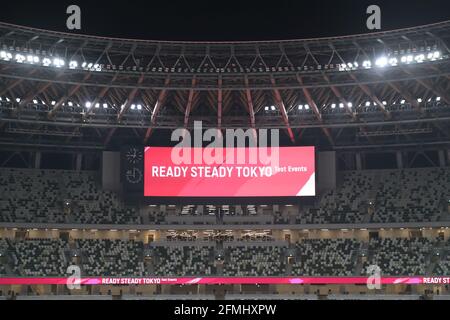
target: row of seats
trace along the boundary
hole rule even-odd
[[[207,247],[194,247],[190,246],[174,247],[167,247],[159,246],[154,248],[154,254],[153,256],[155,260],[154,269],[154,274],[160,276],[177,276],[184,275],[188,276],[201,275],[209,276],[210,275],[216,274],[216,270],[214,266],[214,247],[211,246]]]
[[[14,242],[13,260],[14,264],[13,269],[15,273],[25,276],[38,277],[45,275],[46,276],[58,276],[66,273],[69,264],[65,254],[64,250],[69,248],[66,241],[59,239],[28,239]]]
[[[297,275],[318,276],[322,275],[339,276],[350,276],[355,274],[355,263],[354,256],[361,247],[361,243],[354,239],[306,239],[296,244],[296,257],[295,262],[292,268],[292,274]]]
[[[136,277],[140,277],[144,275],[143,249],[143,242],[129,241],[120,240],[76,239],[76,247],[82,251],[82,269],[83,273],[93,276],[120,276],[124,275]]]
[[[350,223],[372,222],[377,223],[437,221],[440,217],[444,209],[444,203],[449,200],[450,168],[423,168],[421,169],[353,171],[344,172],[337,189],[323,193],[316,205],[301,209],[295,215],[295,224]],[[70,223],[91,224],[140,224],[142,220],[136,208],[125,206],[117,194],[102,189],[95,172],[54,170],[16,169],[1,168],[0,173],[0,222]],[[202,208],[203,215],[216,214],[230,216],[238,213],[236,207],[225,205],[219,206],[207,205]],[[148,218],[148,223],[165,224],[165,214],[154,208]],[[273,213],[275,224],[289,224],[292,220],[284,213],[277,211]],[[187,205],[180,210],[182,215],[198,215],[197,206]],[[257,215],[256,206],[242,206],[239,215]]]
[[[306,276],[340,276],[365,275],[368,267],[372,265],[380,266],[382,275],[403,276],[433,274],[446,275],[449,270],[449,255],[443,256],[439,263],[431,270],[433,249],[441,244],[436,239],[420,238],[373,238],[367,244],[355,239],[303,239],[290,247],[273,245],[269,243],[257,245],[253,244],[229,246],[224,249],[223,276],[281,276],[285,275]],[[152,246],[149,252],[144,255],[144,245],[141,241],[127,240],[93,239],[78,239],[71,243],[61,239],[28,239],[0,241],[0,248],[8,257],[1,257],[0,262],[3,272],[7,272],[4,264],[9,263],[14,274],[25,276],[57,276],[66,275],[67,267],[74,263],[80,266],[84,276],[128,276],[139,277],[147,275],[174,276],[216,275],[218,271],[215,265],[215,246],[174,245]],[[293,258],[293,263],[286,263]]]
[[[286,248],[282,247],[262,246],[238,246],[229,248],[225,262],[224,269],[224,276],[269,276],[284,275],[286,271],[285,254]]]
[[[415,238],[411,239],[399,238],[386,238],[382,239],[371,239],[369,243],[369,258],[364,264],[364,271],[371,265],[376,265],[380,267],[383,274],[404,276],[411,275],[425,275],[427,266],[427,257],[431,252],[435,242],[425,238]]]
[[[383,181],[377,193],[375,201],[375,210],[374,214],[371,218],[371,222],[412,222],[437,221],[437,213],[442,209],[442,200],[446,200],[450,195],[449,191],[450,179],[450,171],[446,168],[435,168],[431,169],[401,170],[382,172],[379,177]]]
[[[140,223],[141,221],[136,209],[132,207],[127,207],[123,205],[117,194],[102,189],[94,172],[82,172],[58,170],[12,169],[1,168],[0,173],[0,222],[65,223],[96,224],[125,224]]]
[[[341,224],[370,222],[377,223],[416,222],[430,222],[445,219],[445,204],[450,198],[450,192],[448,187],[450,183],[450,168],[417,168],[416,169],[388,170],[347,171],[341,173],[340,182],[336,189],[327,191],[320,196],[316,204],[302,208],[297,212],[292,212],[292,209],[282,212],[276,209],[273,213],[273,224],[319,224],[334,223]],[[228,206],[216,206],[210,205],[203,208],[204,212],[219,212],[232,215],[236,208]],[[194,205],[186,205],[181,209],[183,215],[197,215],[198,211]],[[258,215],[254,206],[244,206],[242,215],[249,212],[253,215]],[[155,223],[164,224],[164,214],[160,213],[161,218]]]

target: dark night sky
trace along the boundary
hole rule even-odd
[[[105,36],[167,40],[261,40],[298,38],[343,35],[368,32],[365,26],[367,16],[365,12],[368,5],[373,4],[380,5],[382,12],[382,30],[387,30],[437,22],[450,19],[450,0],[391,0],[387,1],[361,0],[312,0],[308,1],[298,0],[264,0],[256,1],[242,0],[238,1],[232,0],[221,1],[215,0],[204,1],[194,0],[177,1],[169,0],[160,1],[152,0],[141,1],[93,0],[88,1],[70,0],[46,1],[39,0],[29,1],[16,0],[2,2],[0,10],[0,21],[59,31],[68,31],[65,26],[67,16],[65,12],[68,5],[73,4],[80,5],[82,12],[82,29],[80,33]]]

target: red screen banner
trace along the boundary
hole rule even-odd
[[[243,148],[220,148],[221,156],[216,161],[212,162],[210,157],[212,148],[145,147],[144,184],[144,196],[153,197],[282,197],[315,196],[315,152],[314,147]],[[180,161],[178,157],[181,153],[186,161]],[[245,155],[240,159],[238,155]],[[217,156],[217,150],[213,155]]]
[[[207,284],[211,285],[218,284],[317,284],[361,284],[373,283],[373,279],[365,277],[180,277],[144,278],[118,278],[96,277],[94,278],[82,278],[78,279],[66,278],[0,278],[0,285],[35,285],[40,284],[44,285],[57,284],[63,285],[70,284],[93,285],[128,285],[132,284],[137,285],[163,284],[166,285]],[[442,284],[450,284],[450,276],[436,276],[432,277],[414,276],[408,276],[404,277],[380,277],[380,284],[391,284],[395,285],[408,284],[427,284],[431,285]]]

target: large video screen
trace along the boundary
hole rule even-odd
[[[193,148],[171,147],[146,147],[144,159],[144,196],[149,197],[284,197],[315,196],[315,152],[314,147],[244,148]]]

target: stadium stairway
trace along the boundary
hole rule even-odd
[[[355,267],[354,268],[354,275],[358,275],[362,274],[363,271],[362,252],[364,250],[360,249],[352,253],[352,262]],[[363,243],[362,246],[366,245],[366,243]]]

